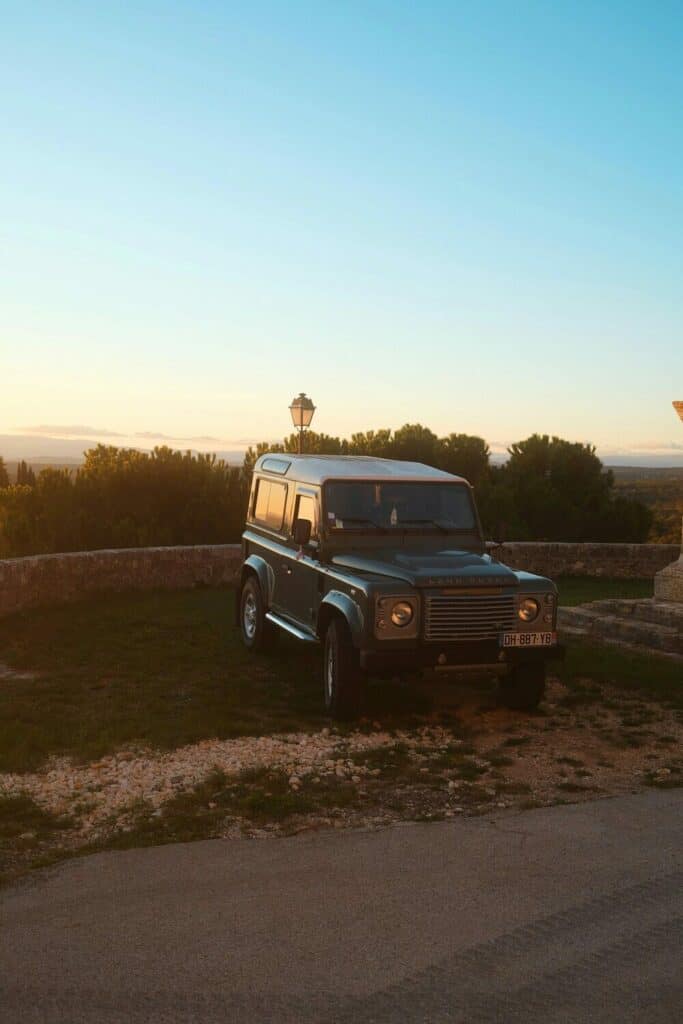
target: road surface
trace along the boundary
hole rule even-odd
[[[0,1020],[14,1024],[203,1024],[207,1022],[288,1022],[326,1024],[402,1022],[544,1022],[677,1023],[683,1018],[683,791],[671,790],[568,806],[364,832],[309,834],[284,840],[214,841],[98,855],[71,862],[0,895]]]

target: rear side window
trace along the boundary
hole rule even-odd
[[[287,488],[286,484],[265,479],[259,479],[257,483],[254,511],[254,520],[270,528],[278,531],[282,529],[286,504]]]

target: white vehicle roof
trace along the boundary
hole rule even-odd
[[[468,483],[463,478],[421,463],[362,456],[316,455],[300,455],[273,452],[262,455],[255,464],[254,472],[273,475],[319,486],[329,479],[369,480],[438,481]]]

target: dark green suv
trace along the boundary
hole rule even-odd
[[[361,706],[364,673],[392,676],[423,669],[488,668],[500,675],[500,701],[513,708],[532,709],[545,692],[545,660],[562,655],[556,633],[557,589],[550,579],[505,567],[487,552],[470,484],[463,479],[421,464],[364,457],[266,455],[256,461],[242,546],[243,554],[237,611],[244,644],[254,651],[271,646],[281,630],[306,643],[323,644],[323,690],[326,707],[335,718],[356,717]]]

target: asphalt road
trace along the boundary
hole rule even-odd
[[[69,863],[0,896],[0,1019],[3,1023],[134,1024],[274,1021],[329,1024],[399,1022],[572,1022],[671,1022],[683,1020],[683,792],[673,790],[570,806],[368,832],[311,834],[284,840],[216,841],[100,855]]]

